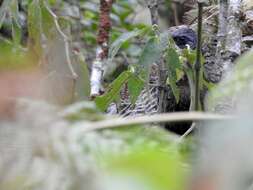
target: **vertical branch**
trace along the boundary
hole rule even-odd
[[[216,56],[218,65],[220,65],[222,61],[222,57],[221,53],[223,49],[224,51],[225,46],[227,30],[227,23],[228,5],[228,0],[219,0],[219,17],[218,21],[219,25],[218,26],[217,41],[217,45]]]
[[[234,61],[236,57],[238,57],[241,53],[241,48],[242,34],[240,24],[241,12],[242,4],[242,0],[228,0],[229,4],[228,5],[227,26],[226,38],[225,41],[224,54],[222,57],[222,78],[226,78],[228,76],[234,65]],[[216,103],[215,107],[214,105],[214,110],[220,113],[226,113],[230,112],[232,107],[233,107],[232,98],[226,98]]]
[[[240,23],[242,3],[242,0],[230,0],[230,2],[228,8],[228,27],[227,32],[228,30],[226,41],[226,51],[228,51],[236,54],[239,55],[241,54],[241,43],[242,37]]]
[[[97,48],[96,57],[93,63],[92,68],[90,81],[91,85],[91,98],[93,98],[101,94],[102,90],[102,86],[101,84],[103,71],[102,67],[104,62],[107,58],[108,52],[109,46],[108,48],[109,37],[109,33],[111,28],[110,15],[111,7],[112,9],[113,0],[100,0],[100,15],[99,30],[97,38],[98,47]]]
[[[174,18],[174,21],[176,26],[180,25],[179,17],[178,8],[180,5],[181,4],[177,1],[173,1],[172,3],[171,1]]]
[[[158,13],[158,4],[157,0],[149,0],[148,3],[148,7],[150,11],[151,19],[152,26],[156,26],[154,25],[158,26],[158,18],[159,20]]]
[[[199,2],[198,3],[198,36],[197,49],[196,58],[196,62],[194,66],[195,72],[195,97],[194,103],[195,103],[194,107],[197,111],[199,110],[200,102],[200,81],[201,59],[201,49],[202,27],[202,17],[203,7],[203,3]]]
[[[224,45],[223,49],[225,53],[222,57],[221,62],[223,79],[227,74],[233,67],[233,62],[237,56],[241,54],[241,47],[242,35],[240,21],[241,16],[242,0],[228,0],[229,4],[227,6],[227,19],[225,19],[227,24],[227,28],[225,32],[225,37],[223,38],[224,42],[223,41]],[[220,25],[222,24],[221,22]]]

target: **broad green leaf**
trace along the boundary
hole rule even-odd
[[[128,82],[128,87],[130,95],[131,101],[133,103],[134,103],[139,95],[143,88],[145,83],[138,77],[133,74],[132,75],[129,79]]]
[[[147,76],[148,70],[149,65],[153,64],[161,58],[163,53],[167,48],[169,44],[170,40],[169,34],[168,32],[164,32],[159,35],[159,37],[153,37],[147,42],[141,55],[138,62],[138,65],[144,67],[144,75],[147,75],[144,77],[146,80]]]
[[[176,49],[170,48],[167,51],[166,58],[166,62],[168,69],[168,75],[169,83],[172,89],[172,90],[177,102],[179,101],[180,92],[179,91],[178,87],[176,83],[178,80],[177,74],[177,70],[181,70],[182,68],[181,64],[180,63],[179,56],[175,50]]]
[[[175,49],[171,48],[168,48],[167,52],[168,58],[167,66],[170,68],[177,69],[182,69],[182,66],[179,59],[179,56]]]
[[[124,43],[132,38],[133,38],[143,33],[143,30],[133,30],[135,31],[128,32],[123,34],[116,40],[112,43],[110,47],[109,52],[108,58],[111,59],[113,59],[116,55],[121,47]]]
[[[162,54],[162,50],[160,47],[159,40],[157,37],[153,37],[147,42],[141,54],[137,65],[142,68],[141,72],[141,76],[146,82],[148,77],[149,71],[149,67],[152,63],[153,64],[160,59]]]
[[[109,105],[109,104],[113,102],[113,101],[118,99],[119,93],[123,84],[128,81],[132,74],[130,71],[126,71],[122,73],[121,73],[119,77],[114,80],[110,85],[107,91],[104,95],[100,96],[95,99],[95,102],[97,106],[100,110],[105,111]]]
[[[173,43],[171,42],[170,41],[170,37],[168,32],[167,31],[162,33],[161,33],[159,37],[159,46],[162,51],[166,50],[167,46],[168,48],[169,43]]]
[[[146,67],[147,67],[153,63],[155,63],[160,57],[162,52],[160,46],[159,48],[159,43],[157,38],[154,37],[149,40],[144,48],[144,49],[140,57],[138,64],[139,65]]]

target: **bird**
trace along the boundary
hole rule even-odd
[[[185,25],[181,25],[181,26],[172,27],[169,29],[169,33],[170,31],[172,37],[176,44],[180,49],[183,49],[187,47],[187,45],[189,45],[191,49],[195,49],[197,45],[197,35],[195,31],[189,27]]]

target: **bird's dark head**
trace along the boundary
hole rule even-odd
[[[197,36],[195,32],[195,31],[190,28],[186,26],[182,27],[176,28],[171,32],[172,37],[174,40],[177,46],[182,49],[186,48],[187,43],[189,45],[191,49],[195,49],[197,45]]]

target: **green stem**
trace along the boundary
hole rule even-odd
[[[194,66],[195,72],[195,99],[194,103],[195,103],[194,107],[196,111],[199,111],[200,107],[200,79],[201,61],[201,41],[202,25],[202,21],[203,3],[198,2],[198,40],[197,44],[196,61]]]

